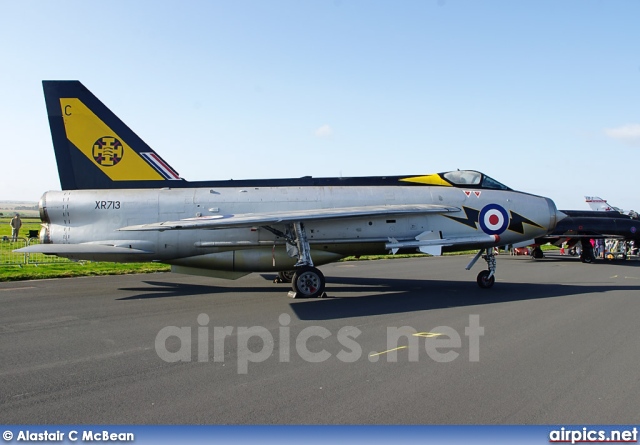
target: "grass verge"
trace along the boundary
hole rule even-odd
[[[156,263],[136,263],[128,264],[95,262],[68,262],[68,263],[32,265],[31,264],[20,266],[4,266],[0,267],[0,282],[42,279],[105,275],[117,275],[143,273],[170,272],[170,266]]]

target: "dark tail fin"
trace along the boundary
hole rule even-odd
[[[89,189],[179,187],[185,183],[172,167],[168,164],[84,86],[78,81],[43,81],[44,94],[62,190]]]

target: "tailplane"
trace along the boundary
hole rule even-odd
[[[167,163],[112,112],[79,81],[43,81],[44,94],[62,190],[91,189],[178,187],[185,182],[171,166]]]

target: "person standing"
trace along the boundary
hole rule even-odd
[[[19,235],[19,231],[22,225],[21,218],[20,220],[19,214],[16,213],[16,214],[12,219],[10,222],[11,228],[12,226],[12,240],[13,242],[17,241],[17,239]]]

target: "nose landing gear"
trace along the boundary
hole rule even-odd
[[[485,289],[491,288],[495,282],[495,274],[497,266],[494,250],[493,248],[488,248],[484,249],[481,249],[467,266],[465,270],[470,270],[477,261],[481,257],[487,262],[488,270],[484,270],[479,273],[476,280],[479,287]]]

